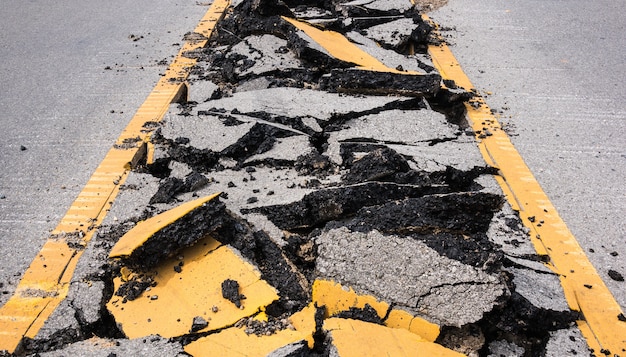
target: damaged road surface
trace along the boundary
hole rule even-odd
[[[147,155],[134,167],[97,234],[88,245],[73,278],[68,295],[35,337],[24,342],[21,353],[48,356],[89,353],[95,355],[146,355],[357,356],[385,353],[412,356],[552,356],[590,353],[576,325],[579,313],[568,308],[557,276],[543,264],[547,258],[536,254],[516,212],[508,205],[494,178],[498,170],[486,165],[476,145],[477,137],[464,118],[463,103],[474,95],[440,79],[427,53],[432,27],[421,19],[420,7],[405,1],[300,2],[271,0],[246,0],[234,3],[209,40],[209,46],[185,54],[197,61],[188,80],[188,100],[171,106],[163,121],[145,127],[151,134]]]

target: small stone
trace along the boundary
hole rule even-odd
[[[27,149],[25,146],[21,145],[20,148],[21,151],[26,151]]]
[[[190,333],[191,332],[196,332],[205,328],[208,326],[208,322],[202,317],[201,316],[197,316],[193,318],[193,320]]]
[[[622,274],[614,270],[608,270],[608,274],[610,278],[616,281],[620,281],[620,282],[624,281],[624,278]]]
[[[258,198],[254,196],[253,197],[249,197],[246,202],[249,204],[250,204],[258,202]]]
[[[222,297],[232,302],[238,308],[242,308],[241,301],[241,295],[239,292],[239,284],[236,280],[227,279],[223,281],[221,286],[222,290]]]

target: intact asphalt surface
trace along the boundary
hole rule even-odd
[[[183,34],[191,30],[207,8],[192,2],[175,4],[82,2],[70,5],[21,4],[2,13],[2,47],[0,73],[10,89],[0,98],[2,130],[0,188],[0,257],[0,305],[8,299],[25,269],[123,128],[164,70],[172,55],[176,53]],[[549,21],[564,5],[560,2],[518,2],[505,8],[493,2],[471,2],[451,0],[449,4],[431,15],[437,21],[456,30],[444,31],[463,67],[479,90],[491,92],[486,101],[492,108],[502,111],[502,121],[508,124],[515,144],[581,244],[622,307],[626,306],[624,283],[608,278],[608,269],[626,274],[625,222],[620,213],[626,208],[624,189],[626,143],[620,129],[624,129],[626,116],[623,104],[625,86],[614,73],[624,73],[625,67],[618,50],[623,46],[623,15],[608,2],[591,10],[588,3],[577,2],[556,21]],[[576,27],[581,36],[571,36],[570,25],[574,20],[585,22]],[[594,40],[581,43],[574,41],[583,35]],[[247,197],[235,195],[230,199],[244,201]],[[592,10],[603,10],[602,16]]]

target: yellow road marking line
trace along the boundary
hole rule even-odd
[[[623,353],[626,348],[626,322],[619,321],[618,315],[622,313],[620,307],[594,268],[575,238],[561,218],[545,193],[482,98],[476,96],[475,105],[466,104],[467,116],[475,132],[480,133],[477,138],[479,148],[486,162],[500,170],[501,176],[496,178],[514,209],[518,210],[525,226],[531,230],[531,239],[538,253],[548,255],[551,261],[551,268],[559,274],[566,298],[571,308],[582,313],[584,320],[577,323],[591,348],[600,356],[602,350],[609,351],[613,354]],[[475,88],[446,44],[428,46],[435,67],[444,79],[452,79],[459,86],[469,90]],[[425,15],[425,20],[430,21]]]
[[[184,57],[185,52],[206,46],[209,37],[228,6],[230,0],[215,0],[194,31],[206,38],[199,40],[188,40],[184,45],[168,69],[120,135],[116,145],[107,154],[75,201],[53,231],[52,235],[35,258],[25,273],[13,296],[0,309],[0,351],[14,352],[20,347],[23,337],[34,338],[47,319],[67,295],[69,284],[82,250],[69,245],[66,235],[70,234],[78,237],[81,244],[86,245],[95,233],[95,227],[102,222],[131,168],[145,153],[144,143],[148,141],[148,134],[143,127],[147,121],[160,121],[168,109],[169,105],[184,96],[186,88],[184,83],[195,60]],[[124,149],[117,146],[123,144],[125,139],[139,138],[135,147]]]

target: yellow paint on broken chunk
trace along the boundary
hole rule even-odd
[[[139,222],[135,227],[121,237],[111,251],[109,256],[110,258],[130,256],[132,252],[145,243],[151,237],[159,231],[168,226],[207,202],[219,196],[220,192],[212,195],[204,197],[182,204],[177,207],[150,218],[144,221]]]
[[[387,67],[375,57],[364,51],[341,34],[337,32],[328,30],[321,30],[305,22],[290,18],[281,17],[286,21],[301,30],[313,40],[321,46],[332,56],[340,60],[358,65],[361,69],[374,71],[398,73],[403,74],[420,74],[413,71],[400,71],[394,68]]]
[[[380,317],[385,317],[389,308],[389,304],[381,301],[370,295],[359,295],[351,288],[347,288],[338,283],[332,281],[320,280],[316,280],[313,285],[312,300],[319,306],[325,305],[327,310],[327,318],[340,312],[348,310],[352,307],[361,308],[368,304],[374,308]],[[384,321],[386,326],[394,328],[401,328],[413,333],[428,341],[433,341],[439,336],[440,330],[439,326],[419,317],[416,317],[405,311],[397,309],[394,309],[389,312],[389,317]]]
[[[372,306],[381,317],[385,316],[390,304],[380,301],[373,296],[357,294],[352,288],[345,288],[340,284],[332,281],[322,280],[316,280],[313,285],[312,300],[319,306],[325,305],[327,310],[327,317],[332,316],[340,312],[348,310],[352,307],[360,308],[364,308],[366,304]]]
[[[410,356],[414,357],[425,356],[443,356],[458,357],[464,355],[426,340],[406,330],[387,327],[376,324],[350,319],[332,318],[325,321],[323,328],[332,336],[332,344],[336,347],[339,357],[362,356]]]
[[[390,311],[388,318],[385,321],[385,325],[392,328],[401,328],[418,335],[428,341],[432,342],[436,340],[440,333],[440,328],[438,325],[419,317],[414,316],[404,310],[394,309]]]
[[[157,267],[154,279],[158,285],[151,288],[134,300],[124,302],[123,297],[113,295],[107,306],[124,333],[128,338],[136,338],[156,334],[166,338],[190,334],[194,318],[199,316],[208,322],[208,326],[198,331],[205,331],[221,329],[231,325],[242,318],[254,315],[278,298],[277,291],[261,278],[258,270],[239,256],[231,247],[221,245],[214,239],[207,237],[199,241],[193,246],[182,250],[178,256],[166,260]],[[238,281],[240,287],[239,292],[246,297],[241,300],[241,308],[236,307],[234,303],[222,297],[221,284],[227,279]],[[116,292],[122,283],[122,279],[118,277],[114,281]],[[174,266],[180,267],[181,273],[175,271]]]
[[[315,330],[315,307],[310,305],[291,316],[290,319],[293,329],[288,328],[284,330],[278,331],[268,336],[258,336],[254,334],[247,335],[244,328],[230,328],[215,334],[210,335],[199,339],[189,344],[184,348],[185,352],[195,357],[210,356],[264,356],[281,347],[303,340],[307,341],[309,348],[313,348],[313,334]]]

